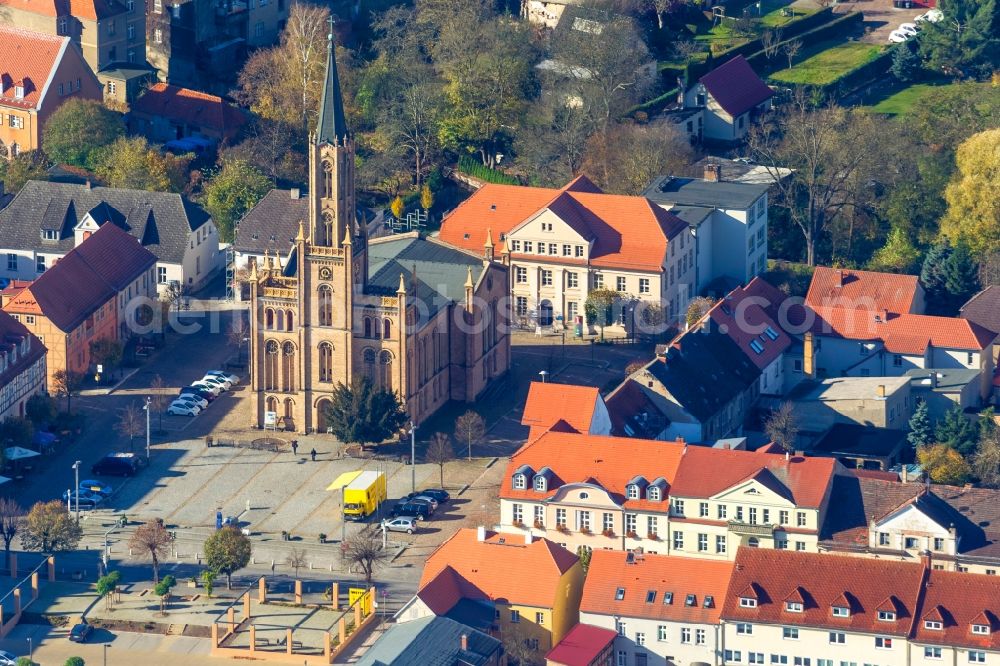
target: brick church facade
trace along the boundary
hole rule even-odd
[[[362,376],[397,393],[417,425],[450,400],[472,402],[510,368],[508,264],[495,258],[490,240],[479,254],[412,233],[369,240],[355,216],[355,142],[346,124],[331,40],[319,119],[309,143],[309,191],[308,220],[302,220],[286,261],[269,258],[251,268],[251,379],[257,427],[265,425],[265,412],[276,412],[278,428],[302,433],[326,431],[324,413],[334,387]]]

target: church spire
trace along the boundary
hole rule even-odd
[[[333,42],[333,15],[328,18],[329,25],[328,42],[328,58],[316,133],[316,144],[328,143],[338,145],[344,142],[349,134],[345,117]]]

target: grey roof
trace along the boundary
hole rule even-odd
[[[332,32],[328,37],[328,57],[319,115],[317,126],[316,139],[318,143],[340,144],[349,134],[346,122],[335,55]]]
[[[97,72],[98,75],[125,80],[146,77],[155,74],[155,70],[146,67],[125,62],[114,62]]]
[[[369,291],[394,296],[398,291],[401,273],[403,274],[409,297],[415,297],[427,304],[426,314],[422,314],[423,323],[451,302],[464,299],[465,285],[471,267],[473,282],[477,281],[484,269],[482,260],[470,254],[437,241],[409,235],[369,242]],[[416,271],[416,292],[413,291],[413,275]]]
[[[237,227],[233,244],[234,251],[258,254],[263,254],[266,250],[284,256],[289,250],[297,233],[299,221],[308,222],[309,216],[309,197],[301,193],[296,198],[292,198],[292,190],[280,189],[272,189],[241,219]]]
[[[66,254],[75,247],[74,228],[90,210],[99,224],[110,221],[135,237],[162,262],[182,263],[190,232],[199,228],[210,219],[206,212],[175,193],[87,186],[80,184],[28,181],[7,208],[0,212],[0,247],[18,250],[28,250]],[[57,241],[41,241],[41,229],[55,230],[59,236]]]
[[[709,218],[714,209],[713,207],[697,206],[672,206],[668,210],[690,226],[696,228]]]
[[[834,425],[807,451],[812,452],[822,452],[839,455],[846,454],[880,456],[888,456],[895,452],[902,446],[907,444],[905,431],[852,424],[839,423]]]
[[[705,206],[723,209],[746,209],[769,190],[766,185],[719,181],[711,181],[666,175],[657,177],[646,189],[642,195],[659,204],[672,204],[686,206]]]
[[[453,666],[457,664],[478,665],[488,663],[492,657],[500,651],[501,645],[499,640],[446,617],[428,617],[391,626],[356,662],[357,666],[379,666],[383,665],[402,666]],[[463,635],[467,637],[467,649],[463,650],[461,646]]]
[[[1000,286],[990,286],[977,294],[961,307],[959,316],[993,332],[1000,333]]]
[[[929,369],[915,368],[906,371],[906,375],[911,378],[911,387],[915,389],[922,388],[931,389],[931,373],[935,373],[937,377],[937,382],[933,390],[940,393],[950,393],[959,392],[971,383],[978,383],[982,371],[975,369],[956,368],[942,369]]]

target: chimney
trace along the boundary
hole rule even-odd
[[[900,474],[902,483],[908,483],[909,479],[909,475],[908,466],[905,464],[901,465],[901,470]]]
[[[704,180],[713,182],[717,182],[721,181],[721,165],[714,163],[705,164],[704,171]]]
[[[533,537],[530,531],[525,533],[524,538],[525,545],[531,545],[533,542]]]
[[[460,638],[461,651],[468,651],[468,635],[463,633]]]
[[[847,277],[846,272],[842,270],[838,270],[838,287],[845,287],[846,277]]]
[[[810,378],[815,377],[815,348],[813,335],[811,331],[806,331],[803,337],[803,374]]]
[[[84,186],[87,191],[88,189],[88,191],[92,189],[92,184],[91,182],[88,178],[85,182]]]
[[[882,399],[886,399],[886,386],[883,384],[879,384],[876,389],[876,394],[878,398]]]
[[[685,440],[683,436],[678,436],[676,439],[676,443],[681,445],[685,445]]]
[[[932,568],[931,565],[932,558],[930,550],[924,550],[921,554],[920,558],[922,565],[925,570],[929,570]]]
[[[477,541],[484,542],[486,538],[486,530],[485,526],[477,526]]]
[[[291,188],[290,191],[290,198],[293,200],[298,200],[300,197],[301,193],[299,188]]]
[[[785,453],[785,459],[786,463],[789,462],[790,462],[790,451],[786,450]]]

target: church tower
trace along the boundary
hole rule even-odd
[[[309,141],[310,239],[313,246],[340,248],[347,234],[354,237],[356,224],[355,183],[355,141],[347,127],[340,87],[333,40],[333,24],[331,16],[328,38],[328,58],[317,127]]]

